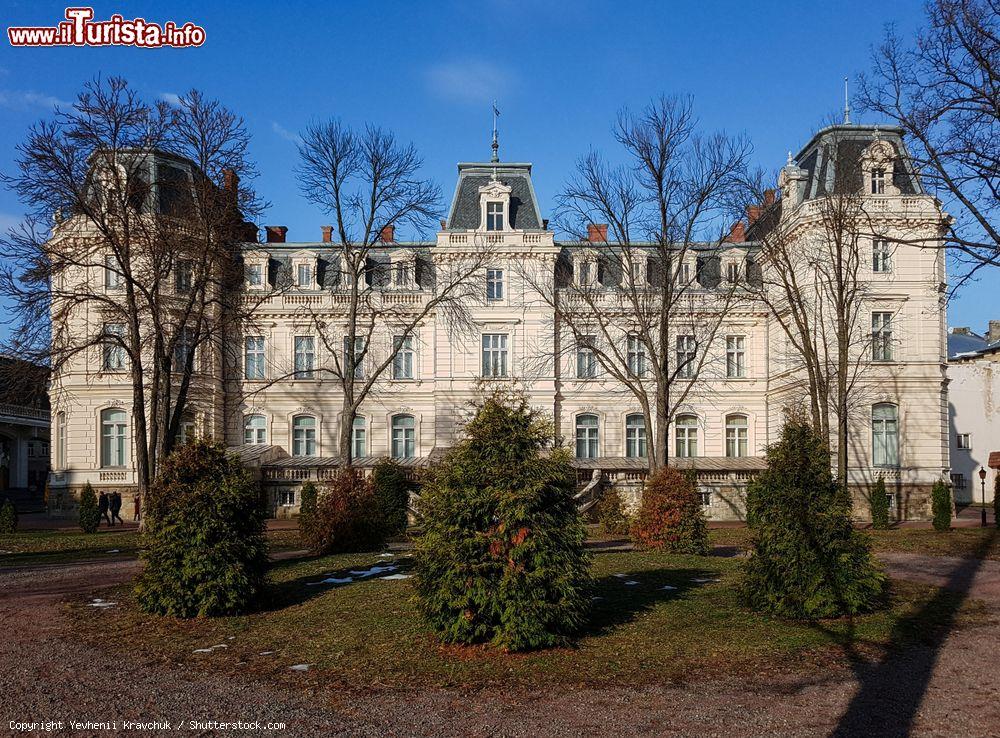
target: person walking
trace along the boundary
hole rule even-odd
[[[109,526],[113,526],[113,522],[109,515],[109,498],[106,492],[101,491],[99,498],[99,511],[101,518],[102,516]]]
[[[110,502],[110,506],[112,525],[113,525],[116,518],[120,524],[124,527],[124,520],[120,517],[120,513],[123,503],[121,493],[115,490],[111,495]]]
[[[136,492],[133,499],[133,521],[138,523],[141,519],[141,495],[137,492]]]

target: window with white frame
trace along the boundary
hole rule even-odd
[[[742,378],[746,376],[745,336],[730,335],[726,337],[726,373],[728,378]]]
[[[626,457],[631,458],[647,458],[647,437],[645,419],[642,414],[631,414],[626,417],[625,423],[626,451]]]
[[[307,415],[297,415],[292,418],[292,455],[298,457],[309,457],[316,456],[317,450],[317,422],[315,417]]]
[[[195,427],[195,420],[187,414],[181,421],[178,432],[177,443],[179,445],[185,445],[191,442],[196,438]]]
[[[66,425],[66,413],[63,411],[56,413],[55,421],[55,441],[54,468],[60,470],[65,468],[66,464],[66,442],[67,438]]]
[[[875,168],[871,170],[870,181],[871,194],[885,194],[885,185],[886,171],[882,168]]]
[[[971,439],[970,434],[966,433],[959,433],[956,437],[956,448],[961,449],[967,450],[971,449]]]
[[[257,414],[247,415],[244,419],[244,444],[251,445],[262,445],[267,443],[267,434],[266,419],[263,415]]]
[[[591,379],[597,377],[597,360],[593,346],[596,339],[594,335],[586,335],[579,338],[577,346],[576,359],[577,378],[582,379]]]
[[[314,276],[312,263],[308,262],[298,262],[296,272],[296,286],[303,289],[311,289],[314,285]]]
[[[891,257],[891,250],[889,241],[885,239],[874,239],[873,244],[872,269],[873,273],[890,273],[892,270]]]
[[[629,372],[634,376],[641,378],[646,377],[648,370],[647,358],[645,346],[639,336],[629,335],[627,338],[627,364]]]
[[[365,338],[362,336],[356,336],[354,340],[354,351],[350,351],[350,339],[346,335],[343,340],[343,369],[345,374],[353,370],[353,375],[355,379],[363,379],[365,375],[364,366],[365,344]]]
[[[578,286],[588,287],[594,285],[596,277],[596,262],[590,258],[582,257],[576,261],[576,281]]]
[[[892,312],[872,312],[872,361],[893,361],[892,327]]]
[[[175,289],[177,293],[181,294],[189,292],[192,287],[194,266],[192,261],[188,260],[178,260],[175,270]]]
[[[293,490],[282,489],[278,491],[278,505],[282,507],[291,507],[295,505],[295,491]]]
[[[748,454],[748,418],[744,415],[736,414],[726,416],[726,426],[725,430],[726,446],[726,457],[746,457]]]
[[[678,335],[675,342],[676,346],[677,375],[681,378],[693,378],[696,366],[696,360],[697,344],[694,336],[690,335]]]
[[[576,458],[597,458],[599,449],[599,420],[596,414],[581,414],[576,417]]]
[[[121,342],[125,331],[125,324],[113,323],[106,323],[103,332],[105,337],[102,342],[102,371],[123,371],[126,366],[126,351]]]
[[[258,288],[263,286],[263,265],[260,263],[251,263],[246,265],[245,269],[246,281],[248,286],[254,288]]]
[[[313,336],[295,336],[293,340],[294,354],[294,378],[300,380],[312,379],[314,377],[315,361],[315,341]]]
[[[396,459],[404,459],[415,458],[415,421],[414,416],[407,414],[392,416],[391,427],[391,449],[392,457]]]
[[[712,494],[711,490],[705,489],[699,489],[698,492],[700,500],[700,505],[707,507],[711,505],[712,501]]]
[[[117,259],[114,255],[108,255],[105,257],[104,278],[105,289],[109,291],[121,290],[122,285],[122,276],[119,267],[119,263]]]
[[[352,425],[352,456],[356,459],[363,458],[368,455],[367,440],[367,427],[366,418],[362,416],[355,416]]]
[[[486,206],[486,230],[491,231],[500,231],[504,230],[504,203],[501,201],[487,201]]]
[[[400,259],[392,263],[392,283],[394,287],[402,289],[412,288],[413,282],[412,276],[413,272],[413,264],[409,261]]]
[[[698,420],[696,416],[691,414],[684,414],[675,417],[675,456],[685,458],[698,456]]]
[[[482,376],[490,378],[506,377],[508,373],[508,334],[482,334]]]
[[[263,336],[247,336],[245,339],[245,355],[244,357],[245,379],[252,380],[261,380],[265,378],[265,342]]]
[[[116,408],[101,411],[101,466],[106,468],[125,467],[127,462],[127,416],[124,410]]]
[[[735,261],[728,261],[726,267],[727,281],[732,284],[739,282],[740,274],[740,265]]]
[[[504,273],[502,269],[486,269],[486,299],[492,301],[499,301],[504,299]]]
[[[881,403],[873,406],[872,413],[873,460],[874,466],[891,467],[899,467],[898,440],[898,407],[890,403]]]
[[[174,352],[173,371],[185,371],[189,360],[193,357],[194,347],[194,331],[191,327],[179,327],[174,346]]]
[[[409,336],[393,336],[394,353],[392,365],[392,378],[398,380],[408,380],[414,378],[414,360],[413,337]]]
[[[678,263],[675,274],[675,283],[679,286],[687,286],[691,281],[691,276],[690,263],[682,260]]]

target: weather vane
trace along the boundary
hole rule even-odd
[[[501,112],[498,110],[496,100],[494,100],[492,105],[493,119],[492,155],[491,160],[493,162],[499,162],[499,158],[498,151],[499,147],[498,138],[498,127],[497,120]]]

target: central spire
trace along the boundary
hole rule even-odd
[[[492,151],[491,162],[499,162],[499,157],[498,152],[499,148],[498,137],[498,127],[497,120],[500,114],[495,99],[492,104],[493,120],[493,124]]]

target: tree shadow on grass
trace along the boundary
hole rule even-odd
[[[963,559],[953,568],[942,588],[917,611],[897,621],[892,629],[886,654],[876,664],[869,661],[859,649],[852,621],[844,634],[837,633],[818,622],[815,626],[833,637],[845,654],[859,684],[859,688],[830,736],[910,736],[916,715],[930,682],[943,643],[953,628],[959,612],[968,598],[975,577],[998,532],[995,528],[977,547],[976,558]]]
[[[370,560],[362,564],[346,567],[325,569],[288,580],[269,583],[262,611],[274,611],[303,604],[330,591],[355,586],[364,582],[381,579],[391,575],[410,575],[415,563],[411,556],[380,557],[378,553],[372,553]],[[286,567],[297,565],[310,560],[318,561],[323,557],[309,556],[286,559],[272,565],[271,572]],[[351,572],[371,571],[374,567],[394,567],[383,571],[360,575]],[[335,582],[323,580],[340,580]]]

